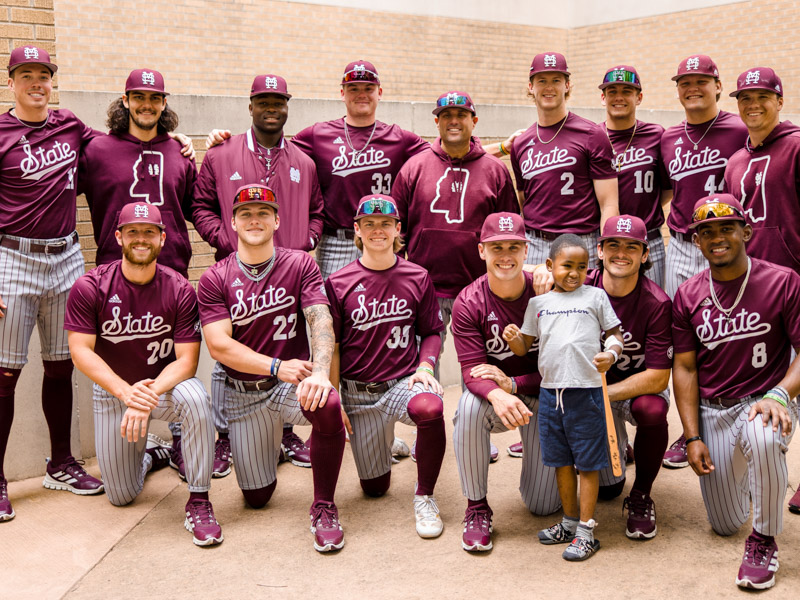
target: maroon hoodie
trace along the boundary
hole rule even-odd
[[[740,201],[745,209],[747,220],[753,227],[753,237],[747,245],[748,255],[775,263],[789,268],[800,274],[800,128],[787,120],[778,124],[758,147],[752,148],[749,143],[731,157],[725,171],[725,188]]]
[[[423,266],[429,271],[438,297],[455,298],[461,290],[485,272],[485,266],[478,253],[478,244],[482,225],[487,215],[498,212],[513,212],[519,214],[519,207],[512,180],[508,170],[499,160],[485,153],[478,139],[473,137],[467,154],[459,159],[453,159],[443,150],[439,139],[432,143],[430,148],[410,158],[400,170],[392,187],[392,197],[396,200],[402,221],[409,260]]]
[[[111,133],[95,138],[82,149],[79,164],[79,193],[85,193],[90,210],[95,240],[97,244],[96,264],[105,264],[121,258],[121,249],[115,238],[119,212],[124,205],[136,201],[145,202],[159,207],[166,230],[167,239],[158,259],[159,264],[166,265],[186,276],[192,251],[185,219],[189,218],[197,172],[195,162],[181,155],[181,144],[165,133],[158,135],[151,141],[145,143],[127,132],[120,134]]]

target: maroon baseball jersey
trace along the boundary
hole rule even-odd
[[[336,338],[339,344],[341,377],[362,382],[380,382],[411,375],[419,364],[419,358],[416,337],[424,338],[441,332],[444,328],[441,314],[430,277],[422,267],[397,257],[395,265],[389,269],[377,271],[365,268],[358,259],[332,275],[325,283],[330,304]]]
[[[376,120],[374,126],[361,127],[347,126],[346,132],[344,118],[318,123],[299,132],[291,141],[312,158],[316,166],[324,201],[324,227],[338,229],[352,229],[354,216],[360,199],[367,194],[391,194],[393,183],[398,171],[409,158],[425,149],[429,145],[414,133],[402,129],[396,125],[388,125]]]
[[[167,365],[175,361],[174,343],[201,342],[197,298],[194,289],[184,277],[168,267],[157,265],[155,278],[145,285],[130,283],[122,274],[121,259],[97,267],[80,277],[71,289],[67,302],[64,329],[96,336],[95,351],[117,375],[130,384],[149,378],[155,379]]]
[[[608,373],[609,382],[613,383],[649,369],[672,369],[673,350],[672,345],[672,304],[668,296],[655,282],[644,276],[640,275],[635,289],[624,297],[616,297],[608,294],[611,305],[621,322],[621,330],[623,334],[624,350],[619,359]],[[601,270],[590,270],[585,283],[603,290]]]
[[[709,271],[705,270],[681,285],[673,301],[673,337],[675,354],[696,351],[697,369],[701,398],[740,398],[765,392],[781,380],[789,367],[792,347],[800,347],[800,277],[792,270],[751,257],[752,269],[744,294],[728,320],[715,306],[710,296]],[[742,276],[734,280],[724,282],[714,281],[715,292],[722,308],[732,307],[746,275]]]
[[[535,124],[515,139],[510,154],[518,190],[524,192],[523,214],[527,228],[555,232],[585,234],[597,231],[600,225],[600,211],[592,181],[617,178],[617,174],[612,165],[613,156],[609,142],[603,130],[597,124],[570,112],[564,121],[553,126],[539,127]],[[543,145],[542,140],[550,142]]]
[[[619,205],[619,213],[637,216],[645,222],[648,230],[657,229],[664,223],[664,216],[660,201],[662,189],[669,189],[670,185],[662,165],[660,140],[665,129],[660,125],[637,120],[635,132],[633,127],[622,130],[607,129],[608,137],[618,155],[611,160],[615,169],[618,160],[621,169],[618,173]]]
[[[226,319],[231,319],[233,338],[256,352],[285,360],[293,359],[308,360],[310,355],[303,310],[309,306],[328,303],[319,269],[311,256],[301,251],[275,247],[276,258],[270,273],[260,282],[253,282],[239,266],[235,253],[216,263],[203,273],[198,285],[201,321],[203,325]],[[228,375],[239,380],[256,380],[264,377],[266,373],[258,374],[242,373],[223,364]]]
[[[748,133],[746,128],[738,116],[721,110],[716,120],[694,125],[684,121],[677,125],[669,128],[664,132],[661,142],[661,150],[663,165],[667,172],[673,192],[670,213],[667,222],[670,229],[683,233],[687,233],[694,205],[698,199],[725,190],[724,173],[729,158],[744,145]]]
[[[296,147],[282,139],[276,147],[269,149],[259,146],[252,129],[235,136],[208,151],[203,161],[195,190],[191,219],[203,239],[216,249],[216,260],[220,260],[237,249],[238,238],[231,226],[233,196],[238,188],[246,184],[256,183],[267,185],[275,192],[279,205],[280,226],[274,236],[275,244],[282,247],[309,251],[316,246],[322,231],[323,202],[315,166],[312,160]]]
[[[10,111],[0,115],[0,233],[36,239],[47,239],[67,236],[76,229],[77,166],[81,146],[100,133],[86,126],[69,109],[48,110],[48,118],[42,128],[41,123],[22,124]]]
[[[181,144],[164,133],[145,143],[132,135],[124,133],[98,136],[85,146],[81,154],[79,166],[79,193],[85,193],[91,214],[94,236],[97,245],[96,264],[105,264],[121,258],[121,249],[115,238],[119,213],[124,205],[134,202],[144,202],[159,207],[166,229],[167,239],[158,258],[159,264],[173,268],[184,276],[188,276],[188,267],[192,252],[185,217],[189,217],[197,171],[194,161],[181,155]]]
[[[788,121],[779,124],[758,147],[753,148],[748,144],[731,157],[725,171],[726,189],[741,202],[754,231],[752,239],[747,244],[748,255],[788,267],[800,274],[800,128]]]
[[[489,214],[497,212],[520,212],[509,170],[497,159],[485,153],[478,139],[472,137],[468,153],[460,159],[453,159],[442,149],[438,138],[428,149],[409,159],[398,174],[392,189],[392,197],[396,200],[403,225],[408,259],[426,268],[433,281],[437,296],[454,299],[461,290],[485,272],[485,264],[480,258],[477,247],[483,222]],[[442,247],[447,247],[447,260],[442,260]]]
[[[525,290],[517,300],[507,301],[500,298],[491,291],[487,275],[483,275],[460,292],[453,305],[451,330],[453,334],[455,347],[463,375],[472,366],[485,363],[495,365],[507,376],[525,378],[517,383],[520,393],[538,396],[541,378],[538,372],[538,344],[534,344],[524,357],[515,356],[502,336],[503,329],[509,324],[522,325],[529,300],[535,295],[532,274],[525,271]],[[470,391],[484,397],[493,389],[499,388],[492,380],[474,380],[466,374],[465,382]]]

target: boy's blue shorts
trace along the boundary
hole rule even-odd
[[[566,388],[562,390],[562,403],[556,408],[556,390],[541,388],[539,398],[538,421],[543,465],[550,467],[576,466],[579,471],[591,472],[609,467],[608,446],[602,388]]]

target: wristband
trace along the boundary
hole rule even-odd
[[[699,436],[694,436],[687,439],[685,443],[687,447],[690,443],[697,441],[702,441],[702,437],[698,435]]]
[[[416,369],[417,372],[422,371],[423,371],[429,374],[433,377],[435,377],[434,371],[433,370],[429,368],[424,366],[421,366]]]
[[[771,390],[763,395],[762,399],[771,399],[783,406],[785,408],[789,407],[788,406],[787,402],[777,393]]]
[[[511,377],[512,390],[511,394],[516,394],[517,392],[517,383],[515,377]]]
[[[614,363],[615,363],[619,360],[619,356],[616,351],[612,348],[609,348],[605,350],[605,351],[612,354],[614,357]]]
[[[275,377],[276,377],[282,361],[278,358],[273,358],[272,361],[270,371],[270,376]]]
[[[500,151],[503,156],[509,155],[510,154],[508,150],[504,147],[504,143],[502,140],[500,143]]]
[[[787,390],[781,386],[777,385],[769,391],[778,392],[787,403],[791,402],[792,399]]]

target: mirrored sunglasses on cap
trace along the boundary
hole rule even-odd
[[[629,84],[635,86],[641,87],[641,82],[637,74],[638,73],[623,69],[614,69],[606,73],[603,80],[603,85],[616,83],[623,84]]]
[[[277,208],[278,203],[274,192],[270,189],[262,187],[249,187],[239,190],[234,198],[233,205],[234,209],[238,206],[245,204],[256,203],[266,203],[275,205]]]
[[[465,96],[461,95],[451,95],[449,94],[442,97],[437,100],[437,106],[440,107],[464,105],[465,106],[471,106],[471,102],[469,98]]]
[[[359,205],[355,218],[356,220],[363,217],[373,215],[385,215],[399,220],[399,214],[395,203],[390,200],[385,198],[373,197],[362,201]]]
[[[715,201],[703,205],[694,211],[692,218],[692,223],[695,227],[702,222],[711,219],[722,219],[728,217],[745,221],[744,213],[737,208],[723,202]]]
[[[379,78],[377,74],[370,70],[363,68],[356,68],[344,74],[343,79],[343,84],[354,82],[370,82],[378,84],[379,82]]]

